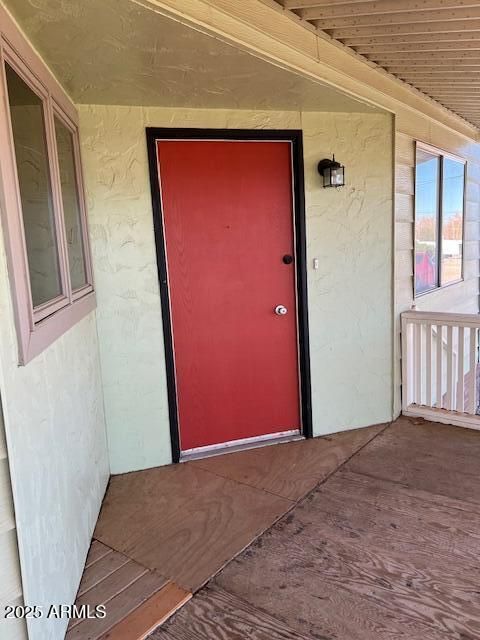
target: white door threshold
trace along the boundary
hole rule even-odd
[[[298,430],[290,430],[283,432],[279,432],[267,435],[231,441],[224,443],[195,448],[180,452],[180,462],[184,462],[204,458],[256,448],[306,439]]]

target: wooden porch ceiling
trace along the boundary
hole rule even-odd
[[[275,0],[285,9],[293,12],[321,32],[344,44],[362,56],[423,92],[475,125],[480,127],[480,3],[469,0]]]

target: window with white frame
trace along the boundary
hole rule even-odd
[[[3,173],[4,215],[8,239],[14,299],[16,305],[20,360],[24,364],[41,351],[94,307],[93,285],[77,127],[70,114],[66,112],[55,99],[54,92],[59,87],[49,87],[47,72],[41,80],[4,41],[1,48],[2,65],[0,79],[3,83],[4,105],[0,112],[9,153],[1,156],[11,168]]]
[[[415,245],[414,254],[415,296],[420,295],[463,280],[463,239],[466,162],[461,159],[417,142],[416,151],[415,182]]]

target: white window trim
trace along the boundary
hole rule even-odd
[[[414,300],[420,298],[462,283],[464,282],[464,270],[465,224],[466,202],[467,178],[467,174],[468,164],[466,159],[454,154],[424,142],[416,140],[415,145],[414,174],[414,206],[413,235],[413,294]],[[448,158],[464,165],[463,213],[462,224],[462,252],[461,277],[454,281],[442,285],[440,278],[437,286],[420,293],[416,292],[416,250],[415,246],[416,238],[416,197],[417,185],[416,180],[417,150],[422,150],[432,154],[441,158]],[[441,223],[442,211],[439,211],[439,227]],[[439,188],[441,194],[443,185],[440,180]],[[439,275],[441,271],[441,267],[439,267]],[[443,200],[443,193],[441,197]]]

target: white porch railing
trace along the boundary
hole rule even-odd
[[[480,315],[410,311],[402,313],[402,412],[406,415],[423,417],[430,420],[480,429],[480,415],[477,415],[478,405],[477,367],[478,361],[478,332],[480,328]]]

